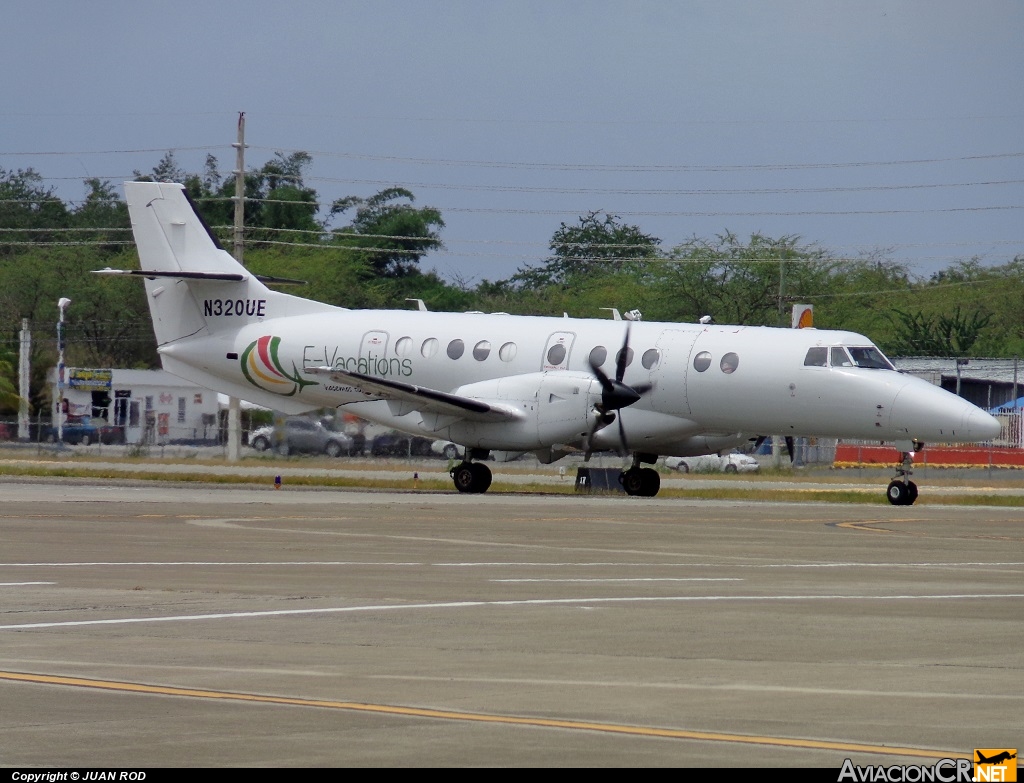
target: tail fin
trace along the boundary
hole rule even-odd
[[[159,347],[190,337],[232,331],[274,315],[293,314],[297,311],[331,309],[326,305],[296,298],[270,290],[222,248],[187,196],[181,183],[125,182],[124,187],[141,269],[137,274],[145,277],[146,292]]]

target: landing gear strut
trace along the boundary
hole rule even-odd
[[[474,450],[467,450],[467,459],[452,468],[450,472],[455,488],[462,493],[478,494],[486,492],[492,481],[492,475],[490,469],[485,464],[468,461],[477,455]],[[483,451],[480,458],[486,457],[487,452]]]
[[[911,480],[914,451],[902,451],[901,456],[901,462],[897,467],[897,476],[888,485],[886,495],[890,504],[899,506],[912,505],[918,497],[918,486]],[[925,445],[915,441],[913,445],[915,451],[921,450]]]
[[[651,468],[643,468],[639,466],[644,462],[651,463],[656,462],[657,456],[640,453],[635,453],[633,457],[633,463],[631,467],[620,474],[619,480],[626,493],[632,496],[651,497],[656,496],[660,488],[660,476],[657,471]]]

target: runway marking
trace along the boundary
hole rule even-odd
[[[746,683],[712,684],[631,682],[514,678],[483,678],[440,676],[400,675],[367,675],[366,679],[382,679],[386,680],[486,684],[583,687],[588,688],[622,688],[664,690],[725,691],[775,693],[878,698],[912,698],[931,699],[935,698],[988,701],[1024,701],[1024,694],[1007,694],[901,691],[896,690],[874,691],[859,689],[822,688],[803,686],[765,685]]]
[[[126,682],[12,672],[0,672],[0,680],[103,690],[116,692],[319,708],[422,718],[596,732],[657,738],[778,746],[792,748],[939,759],[965,755],[964,751],[943,751],[870,744],[673,729],[598,722],[554,719],[409,707],[394,705],[296,698],[165,686],[155,686]]]
[[[599,561],[579,562],[506,561],[476,562],[357,561],[103,561],[0,563],[0,568],[49,567],[152,567],[163,566],[178,567],[185,566],[208,567],[323,566],[424,566],[454,568],[480,567],[569,568],[610,567],[643,568],[717,568],[744,569],[818,569],[841,568],[967,568],[990,567],[1023,567],[1024,561],[912,562],[822,562],[800,563],[670,562]]]
[[[748,595],[616,597],[505,600],[497,601],[461,601],[394,605],[396,604],[237,612],[229,612],[199,615],[182,615],[158,617],[142,617],[62,621],[0,625],[0,631],[91,626],[258,618],[365,612],[385,612],[406,610],[495,607],[512,606],[557,606],[561,605],[582,606],[601,604],[663,602],[712,602],[833,601],[962,600],[1015,599],[1024,598],[1022,594],[958,594],[880,595]]]
[[[599,578],[583,579],[527,578],[491,579],[490,582],[499,583],[616,583],[659,582],[705,582],[746,581],[738,578],[672,578]]]
[[[23,586],[46,585],[52,585],[57,584],[54,582],[32,581],[34,582],[18,582],[0,583],[0,587],[15,586]]]

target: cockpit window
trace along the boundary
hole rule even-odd
[[[834,346],[830,349],[831,357],[831,367],[848,367],[853,366],[853,362],[842,346]]]
[[[804,361],[804,366],[812,366],[823,367],[827,366],[828,350],[826,347],[811,347],[808,351]]]
[[[895,370],[894,366],[888,360],[875,346],[868,346],[866,347],[851,347],[848,349],[857,367],[873,369],[882,369]]]

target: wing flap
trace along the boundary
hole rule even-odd
[[[493,403],[440,391],[417,385],[328,367],[303,369],[306,374],[325,376],[338,383],[351,386],[374,398],[388,400],[391,408],[408,412],[417,411],[423,414],[431,414],[442,417],[451,417],[455,420],[496,421],[512,421],[522,418],[522,413],[514,407]]]

